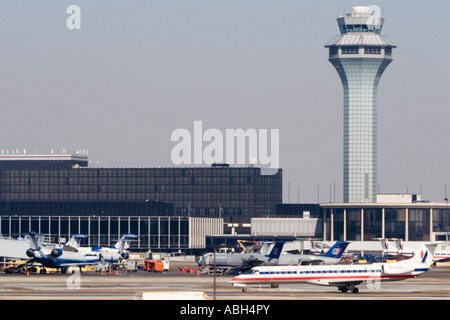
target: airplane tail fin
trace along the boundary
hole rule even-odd
[[[33,231],[29,231],[29,237],[30,235],[32,249],[36,250],[36,251],[41,249],[41,248],[38,242],[38,235]]]
[[[382,247],[382,252],[385,254],[393,256],[397,256],[399,253],[399,243],[397,240],[399,239],[391,239],[395,242],[393,243],[388,240],[390,239],[385,238],[381,238],[380,240]]]
[[[284,241],[276,241],[270,253],[267,255],[265,256],[268,257],[270,259],[278,259],[281,253],[282,249],[284,245]]]
[[[268,254],[268,252],[270,245],[274,242],[268,241],[264,241],[259,252],[259,254]]]
[[[66,245],[74,248],[78,248],[80,246],[81,240],[87,237],[87,235],[79,234],[74,234],[69,240],[66,244]]]
[[[340,258],[343,254],[349,244],[349,242],[345,241],[337,241],[323,256],[325,257]]]
[[[124,234],[121,238],[116,244],[115,246],[118,250],[119,248],[119,253],[121,253],[125,250],[129,248],[129,244],[128,241],[130,241],[138,237],[136,236],[138,235],[130,234]]]
[[[420,248],[418,249],[413,257],[404,261],[410,265],[414,265],[416,269],[429,269],[433,261],[433,256],[437,246],[442,242],[428,242],[423,244],[422,244]]]
[[[38,252],[41,257],[43,257],[45,256],[41,249],[41,247],[38,240],[39,236],[38,234],[37,234],[33,231],[29,231],[29,233],[31,248],[26,251],[27,256],[31,258],[33,258],[37,257],[36,251],[37,252]]]
[[[380,239],[380,241],[382,246],[382,250],[386,252],[387,251],[389,250],[390,245],[388,239],[384,238]]]
[[[399,252],[403,250],[404,250],[404,245],[402,239],[394,239],[394,242],[396,247]]]

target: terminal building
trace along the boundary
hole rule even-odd
[[[369,204],[365,203],[335,203],[321,204],[324,227],[323,238],[331,241],[335,240],[358,241],[372,241],[378,238],[395,238],[407,241],[448,241],[450,233],[450,206],[446,202],[438,203],[422,201],[420,195],[410,194],[378,194],[376,203]]]
[[[282,169],[275,174],[266,175],[259,167],[232,167],[223,164],[210,167],[193,168],[89,168],[87,155],[80,154],[20,155],[0,154],[0,234],[16,237],[22,236],[30,230],[49,235],[55,239],[67,239],[74,233],[88,234],[89,245],[106,246],[114,244],[123,233],[139,234],[139,241],[134,244],[139,249],[153,248],[160,250],[193,249],[203,245],[205,234],[224,234],[224,225],[233,224],[237,226],[250,222],[251,217],[274,216],[277,204],[282,203]]]
[[[31,229],[56,241],[67,240],[76,232],[88,235],[85,245],[96,246],[112,246],[123,233],[138,234],[139,240],[132,243],[132,250],[200,252],[216,247],[236,245],[237,239],[260,240],[311,238],[327,241],[373,241],[377,238],[400,238],[407,241],[447,240],[450,233],[450,208],[447,203],[432,203],[422,200],[420,195],[402,194],[378,194],[376,203],[336,203],[282,204],[282,170],[275,175],[261,175],[261,168],[249,167],[237,168],[224,165],[200,168],[88,168],[87,156],[76,155],[42,156],[31,159],[23,155],[0,157],[0,234],[15,238],[25,236]]]

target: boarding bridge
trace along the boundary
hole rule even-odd
[[[30,258],[26,255],[26,250],[30,248],[31,244],[29,239],[19,239],[1,238],[0,236],[0,257],[3,258],[24,259],[27,260]]]

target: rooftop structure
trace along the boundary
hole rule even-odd
[[[48,168],[59,169],[83,167],[88,167],[88,157],[86,152],[80,151],[73,153],[51,154],[26,154],[26,152],[19,154],[18,150],[10,152],[8,151],[2,150],[0,157],[0,169],[44,169]]]

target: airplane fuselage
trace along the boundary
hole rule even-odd
[[[282,266],[304,264],[314,264],[317,260],[317,264],[337,264],[340,260],[340,258],[333,258],[311,255],[281,254],[278,259],[270,259],[261,254],[241,254],[237,253],[235,254],[216,254],[215,259],[215,264],[217,268],[231,268],[245,266],[251,266],[277,265]],[[210,253],[202,257],[199,262],[200,267],[210,266],[211,268],[214,264],[214,254]]]
[[[90,255],[91,254],[84,254],[69,252],[64,252],[61,256],[57,257],[45,256],[44,257],[38,256],[34,257],[33,260],[41,264],[45,267],[52,268],[57,268],[71,266],[69,265],[78,266],[89,265],[97,263],[100,261],[99,256],[94,254]]]
[[[338,286],[342,283],[360,283],[368,281],[390,281],[403,280],[409,278],[414,278],[428,270],[427,268],[421,269],[400,269],[396,271],[388,270],[383,263],[377,263],[366,265],[336,265],[330,266],[326,265],[308,266],[291,266],[269,267],[261,267],[253,268],[250,272],[237,276],[229,281],[234,285],[260,284],[285,283],[309,283],[323,285],[334,285]]]

